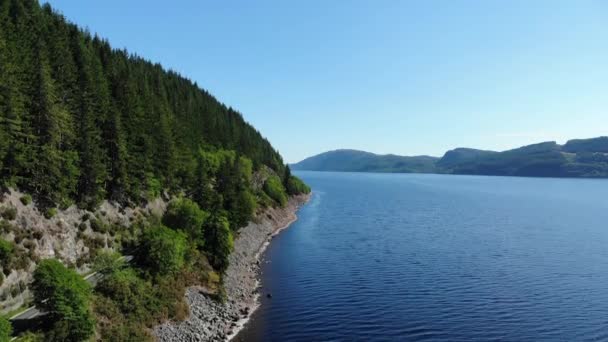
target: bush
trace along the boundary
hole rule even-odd
[[[207,243],[204,249],[207,251],[211,264],[214,268],[222,273],[226,270],[229,264],[229,256],[233,249],[233,239],[227,218],[220,215],[215,215],[209,219],[206,225],[205,230],[206,239]]]
[[[54,217],[57,213],[57,208],[56,208],[52,207],[54,208],[49,208],[45,210],[44,214],[45,218],[50,219]]]
[[[3,207],[1,214],[2,218],[3,218],[10,221],[16,219],[17,214],[17,210],[15,207],[11,206],[8,207],[4,208]]]
[[[20,200],[22,204],[27,206],[28,205],[32,202],[32,198],[31,195],[27,194],[26,194],[22,196],[21,195]]]
[[[162,219],[162,223],[168,227],[178,230],[182,230],[187,233],[191,240],[201,247],[204,245],[204,238],[202,229],[202,225],[209,215],[208,213],[200,209],[198,204],[189,199],[181,198],[170,201],[167,210]]]
[[[6,317],[0,317],[0,342],[7,342],[11,340],[12,329],[12,325],[11,324]]]
[[[150,173],[146,174],[147,195],[147,199],[150,200],[160,197],[162,189],[162,185],[160,181],[156,177],[155,178],[153,173]]]
[[[281,181],[278,177],[273,175],[268,178],[264,184],[263,188],[264,192],[278,204],[281,206],[285,206],[287,202],[287,195]]]
[[[54,321],[52,329],[48,333],[46,337],[50,340],[75,341],[85,341],[93,334],[95,323],[89,311],[89,305],[91,289],[88,283],[74,271],[67,268],[56,259],[47,259],[41,261],[33,275],[32,289],[34,296],[34,302],[37,307],[46,311],[50,320]]]
[[[90,224],[91,228],[94,232],[105,233],[107,232],[107,226],[99,219],[95,218],[90,220]]]
[[[23,342],[43,342],[44,340],[44,336],[40,333],[36,333],[29,331],[19,335],[19,337],[16,341]]]
[[[97,287],[97,291],[113,301],[119,311],[127,317],[137,318],[141,323],[150,323],[152,316],[159,309],[158,300],[150,283],[145,281],[137,276],[137,274],[133,269],[129,268],[130,269],[116,270],[111,273],[100,282]]]
[[[180,270],[184,264],[187,242],[186,235],[180,231],[175,231],[163,226],[155,226],[144,232],[140,246],[140,251],[139,260],[154,274],[159,274],[164,275],[174,273]]]
[[[119,253],[110,251],[99,251],[96,256],[92,266],[92,269],[97,272],[104,274],[109,274],[114,272],[122,268],[125,264],[124,260]]]
[[[242,190],[237,194],[232,207],[229,213],[230,215],[230,222],[234,224],[233,228],[237,228],[241,227],[246,226],[253,216],[257,207],[257,201],[255,196],[248,190]]]
[[[307,194],[311,192],[311,191],[310,187],[303,182],[303,181],[298,178],[294,176],[290,176],[287,182],[286,190],[289,195]]]
[[[3,268],[7,267],[10,263],[13,253],[14,249],[14,245],[10,242],[3,239],[0,239],[0,264]]]

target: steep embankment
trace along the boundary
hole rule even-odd
[[[152,215],[161,216],[165,210],[166,202],[159,197],[143,206],[123,207],[105,200],[96,211],[80,209],[73,205],[64,210],[58,210],[51,216],[37,207],[34,202],[30,202],[29,196],[12,189],[0,195],[0,241],[10,242],[11,250],[10,255],[4,255],[2,261],[3,275],[0,285],[0,313],[6,313],[30,302],[32,295],[29,288],[36,265],[41,260],[49,258],[58,258],[68,265],[74,266],[79,273],[88,273],[93,256],[100,250],[120,248],[121,238],[125,239],[125,233],[133,221]]]
[[[230,256],[230,264],[224,276],[224,282],[227,298],[224,304],[215,301],[206,289],[198,287],[192,287],[188,289],[186,295],[190,310],[190,317],[182,322],[169,322],[158,326],[155,330],[155,334],[160,341],[216,341],[227,340],[235,336],[251,314],[258,306],[259,266],[259,257],[272,237],[297,219],[296,213],[299,207],[309,199],[311,195],[300,195],[291,198],[285,207],[268,209],[256,217],[255,221],[240,230],[235,240],[235,250]]]

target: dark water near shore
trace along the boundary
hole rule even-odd
[[[262,276],[264,293],[272,293],[272,299],[262,298],[262,305],[238,337],[238,341],[417,341],[428,340],[587,341],[608,340],[608,180],[421,175],[331,173],[300,172],[300,176],[314,189],[313,199],[299,211],[299,220],[275,239],[266,252]]]

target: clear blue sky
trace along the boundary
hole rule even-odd
[[[330,149],[353,148],[379,153],[442,155],[447,150],[458,146],[502,150],[534,142],[608,135],[608,0],[534,1],[383,1],[379,0],[233,1],[190,0],[160,1],[108,0],[103,1],[51,0],[51,4],[71,20],[110,40],[114,47],[122,47],[193,79],[225,103],[236,108],[271,141],[289,163]]]

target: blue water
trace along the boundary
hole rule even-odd
[[[527,341],[608,341],[608,180],[520,178],[469,176],[298,172],[313,189],[314,197],[299,213],[299,220],[277,237],[267,250],[262,268],[263,294],[272,293],[272,299],[262,297],[262,305],[236,340],[243,341],[448,341],[476,340]]]

